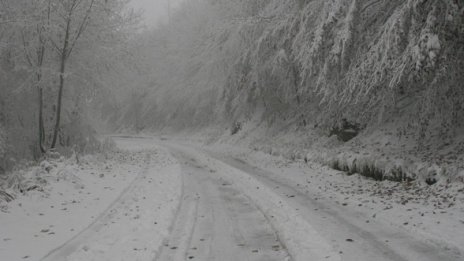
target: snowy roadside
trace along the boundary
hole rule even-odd
[[[68,254],[75,253],[67,260],[104,260],[103,256],[116,260],[148,260],[154,255],[153,248],[161,244],[163,239],[168,233],[171,218],[177,208],[180,195],[181,180],[177,162],[166,152],[149,144],[138,150],[121,141],[117,145],[125,150],[110,153],[108,157],[98,156],[88,156],[81,158],[79,165],[72,160],[57,159],[41,166],[29,169],[25,175],[40,178],[44,186],[18,195],[16,199],[8,203],[3,202],[0,214],[0,260],[41,260],[44,256],[49,255],[45,260],[52,260],[64,253]]]
[[[311,196],[317,201],[331,207],[342,214],[346,213],[347,218],[356,217],[356,222],[363,223],[367,225],[380,222],[384,225],[407,231],[421,240],[442,246],[444,249],[464,253],[464,234],[459,232],[464,228],[464,184],[460,182],[446,184],[440,183],[429,186],[419,182],[403,183],[388,181],[375,181],[356,174],[349,176],[344,173],[316,163],[306,163],[302,160],[290,160],[280,156],[274,156],[258,151],[222,144],[215,144],[203,147],[204,151],[209,151],[224,158],[235,159],[253,167],[265,170],[270,179],[277,180],[294,188],[301,192]],[[295,195],[283,195],[289,198]]]

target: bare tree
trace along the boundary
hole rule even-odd
[[[61,43],[54,40],[51,41],[53,45],[60,57],[60,68],[58,96],[56,109],[55,124],[53,134],[53,139],[51,144],[51,148],[55,148],[56,146],[58,135],[60,128],[62,105],[63,92],[65,84],[65,79],[66,67],[68,60],[72,53],[79,39],[87,28],[91,14],[96,0],[65,0],[58,3],[61,12],[62,23],[59,29],[58,36],[62,36]]]
[[[43,154],[46,150],[44,145],[45,141],[45,132],[43,110],[43,86],[42,82],[43,74],[43,68],[47,49],[48,37],[48,31],[50,27],[51,11],[51,0],[47,0],[43,1],[37,1],[26,4],[32,4],[33,13],[35,14],[36,20],[32,21],[21,28],[21,40],[23,45],[24,55],[29,66],[34,69],[35,77],[35,88],[37,89],[38,121],[38,141],[40,150]]]

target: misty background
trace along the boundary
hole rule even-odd
[[[143,22],[146,26],[151,28],[155,27],[160,24],[168,22],[169,16],[179,4],[183,0],[130,0],[130,7],[135,9],[137,11],[141,11],[142,13]]]

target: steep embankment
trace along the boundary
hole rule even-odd
[[[149,91],[157,101],[156,106],[147,106],[152,113],[145,113],[145,118],[168,119],[172,122],[190,120],[187,124],[203,124],[206,118],[212,118],[207,112],[214,112],[216,119],[227,116],[236,120],[245,120],[255,113],[263,113],[262,119],[274,120],[297,119],[300,123],[319,122],[329,126],[343,117],[361,123],[381,122],[406,115],[418,120],[413,123],[423,136],[427,136],[427,129],[440,129],[445,132],[454,127],[463,116],[461,105],[464,96],[460,83],[464,77],[462,73],[464,32],[463,7],[459,1],[389,1],[367,0],[300,1],[296,3],[285,3],[267,0],[256,3],[203,3],[188,4],[179,11],[173,23],[156,32],[150,41],[163,44],[155,48],[157,61],[155,67],[157,86]]]
[[[354,164],[354,158],[369,161],[381,157],[390,162],[392,156],[407,160],[406,166],[419,161],[441,164],[459,162],[464,150],[463,136],[459,136],[464,118],[464,88],[464,3],[454,0],[436,1],[414,0],[334,0],[292,1],[263,0],[259,1],[206,1],[190,2],[181,7],[172,23],[154,33],[151,39],[155,47],[149,52],[155,63],[153,74],[156,79],[154,88],[149,88],[143,98],[145,127],[182,129],[215,125],[230,127],[226,134],[238,132],[238,137],[265,137],[278,145],[289,140],[306,155],[308,147],[328,149],[328,153],[318,157],[329,163],[342,152],[349,151],[355,155],[343,156],[339,168],[355,171],[365,167]],[[348,129],[362,134],[347,143],[325,138],[331,134],[341,136]],[[394,167],[375,164],[365,171],[377,176],[371,168],[390,169]],[[406,171],[401,167],[400,173],[389,173],[403,177]],[[414,172],[422,166],[414,166]]]

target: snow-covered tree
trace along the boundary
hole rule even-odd
[[[196,0],[186,2],[175,11],[169,25],[156,29],[146,52],[151,59],[151,77],[156,78],[158,87],[150,89],[147,98],[146,119],[153,122],[183,126],[202,124],[213,121],[232,121],[253,117],[258,114],[260,119],[267,122],[288,121],[298,125],[313,122],[321,128],[328,129],[343,118],[370,126],[401,118],[410,125],[403,127],[423,136],[427,133],[447,132],[451,137],[464,117],[461,105],[464,93],[459,86],[462,74],[463,3],[454,0],[438,1],[404,0],[386,1],[370,0],[366,1],[352,0],[281,1],[273,0],[251,1]]]
[[[65,1],[51,0],[1,0],[0,32],[0,75],[2,83],[0,89],[1,122],[5,127],[5,131],[9,137],[7,141],[15,146],[8,146],[8,158],[26,158],[32,156],[37,157],[49,147],[68,146],[84,141],[89,138],[78,135],[81,131],[94,135],[86,125],[84,116],[87,105],[99,88],[107,84],[102,79],[113,58],[124,46],[137,26],[137,17],[127,7],[128,1],[124,0]]]

